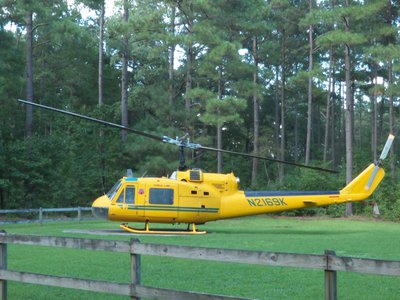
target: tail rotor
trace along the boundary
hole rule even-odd
[[[388,154],[394,140],[395,136],[391,134],[390,134],[383,149],[378,161],[375,162],[375,166],[371,174],[365,187],[366,190],[369,190],[371,186],[372,185],[378,171],[383,160],[385,160]]]

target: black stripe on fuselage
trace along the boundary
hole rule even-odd
[[[340,191],[244,191],[245,197],[263,197],[284,196],[293,196],[312,195],[338,195]]]

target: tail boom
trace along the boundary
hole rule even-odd
[[[223,198],[221,205],[221,213],[219,218],[224,219],[253,215],[280,212],[311,207],[324,206],[349,202],[361,201],[366,199],[372,194],[383,178],[385,174],[384,170],[380,168],[377,172],[371,186],[367,186],[368,181],[375,167],[375,164],[371,164],[360,174],[352,181],[340,191],[245,191]]]

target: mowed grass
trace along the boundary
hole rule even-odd
[[[400,224],[370,220],[294,218],[259,216],[208,223],[200,228],[209,231],[208,235],[188,236],[137,236],[142,242],[220,248],[318,254],[322,254],[328,249],[336,251],[337,255],[382,259],[400,260]],[[157,257],[142,256],[142,284],[150,286],[203,292],[262,299],[322,299],[324,295],[324,272],[320,270],[261,266]],[[14,270],[46,274],[122,282],[130,282],[129,254],[32,246],[8,245],[8,268]],[[338,272],[338,299],[400,299],[400,277],[384,276]],[[99,239],[129,240],[132,236],[103,236],[64,232],[73,229],[107,229],[118,228],[118,223],[93,221],[87,222],[67,222],[46,224],[10,225],[0,227],[10,233],[94,238]],[[9,282],[8,289],[9,299],[127,299],[123,297],[74,290]],[[171,228],[171,224],[163,226]]]

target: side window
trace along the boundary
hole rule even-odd
[[[119,203],[123,203],[124,201],[125,190],[122,190],[116,202]]]
[[[126,194],[125,203],[128,204],[134,204],[135,202],[135,187],[127,187],[126,190]]]
[[[149,203],[152,204],[160,204],[173,205],[174,191],[173,189],[155,188],[150,188],[149,197]]]

